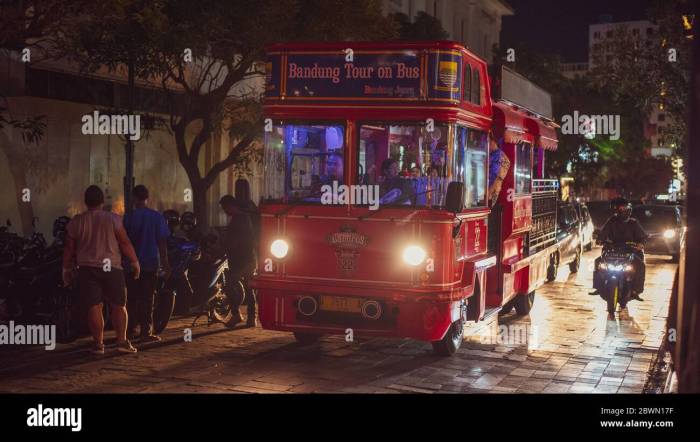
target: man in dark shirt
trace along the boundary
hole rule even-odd
[[[611,206],[615,209],[615,214],[608,219],[598,235],[597,242],[600,243],[610,242],[614,245],[623,245],[629,242],[638,244],[642,244],[646,241],[647,236],[638,220],[631,217],[631,206],[628,201],[622,198],[618,198],[612,201]],[[642,300],[638,295],[644,291],[645,269],[644,254],[642,249],[635,249],[635,260],[634,264],[636,269],[632,299]],[[596,291],[592,292],[591,295],[598,295],[599,291],[600,275],[598,270],[600,257],[595,260],[594,267],[594,287]]]
[[[221,243],[226,253],[229,267],[226,287],[227,293],[231,299],[235,322],[242,322],[239,307],[243,300],[237,288],[239,279],[251,279],[256,269],[255,237],[252,222],[249,214],[240,207],[238,202],[232,195],[226,195],[221,198],[219,203],[222,209],[230,218],[226,231],[221,239]],[[247,308],[247,325],[255,327],[255,300],[253,291],[249,291],[245,297]]]

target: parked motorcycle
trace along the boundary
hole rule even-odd
[[[183,238],[179,238],[171,235],[168,239],[168,253],[171,270],[169,277],[165,279],[164,274],[160,273],[158,278],[156,298],[154,303],[153,324],[155,334],[160,334],[166,327],[175,310],[176,298],[182,290],[180,287],[181,282],[187,278],[187,271],[193,261],[197,260],[200,254],[199,247],[197,243],[189,241]]]
[[[204,235],[199,232],[195,215],[191,212],[185,212],[178,218],[175,210],[168,210],[163,213],[171,231],[168,246],[170,260],[173,271],[164,289],[169,293],[175,293],[175,310],[181,314],[195,315],[192,326],[202,317],[206,315],[208,324],[220,322],[231,328],[235,325],[232,302],[227,293],[226,284],[233,283],[226,280],[227,258],[217,245],[218,237],[212,234]],[[235,294],[244,299],[245,293],[242,281],[235,281]],[[154,311],[154,324],[158,322]],[[165,317],[165,313],[157,313],[161,317]],[[167,304],[164,304],[163,311],[167,310]]]
[[[51,245],[47,245],[42,233],[34,232],[30,238],[23,238],[11,233],[6,228],[0,240],[0,290],[4,295],[0,312],[0,319],[19,321],[29,323],[48,323],[56,326],[57,342],[71,342],[79,335],[81,323],[77,298],[77,287],[62,287],[62,259],[66,226],[70,218],[60,217],[54,221],[53,230],[54,239]]]

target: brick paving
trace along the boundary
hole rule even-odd
[[[493,322],[470,328],[462,348],[451,359],[434,356],[430,345],[406,339],[360,339],[347,344],[342,336],[329,336],[312,346],[299,347],[291,334],[254,328],[227,329],[219,324],[209,327],[203,322],[192,329],[193,342],[183,341],[183,329],[189,326],[191,318],[175,319],[163,335],[164,342],[141,347],[137,355],[123,355],[108,347],[106,356],[93,356],[86,352],[90,340],[82,339],[47,352],[41,348],[0,348],[0,392],[53,393],[133,392],[138,393],[184,392],[201,393],[641,393],[651,364],[663,337],[671,286],[676,266],[665,257],[649,256],[644,302],[631,302],[628,315],[615,322],[607,321],[604,302],[598,297],[589,296],[592,261],[600,251],[586,252],[580,273],[571,276],[567,267],[561,269],[556,280],[538,291],[533,311],[526,317],[506,315]],[[498,340],[504,330],[511,332],[509,341]]]

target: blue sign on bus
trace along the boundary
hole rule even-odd
[[[271,55],[267,64],[267,76],[266,97],[271,98],[310,100],[437,100],[459,101],[461,97],[462,63],[461,53],[453,52],[432,52],[426,55],[415,51],[368,53],[357,52],[353,54],[352,61],[348,61],[345,53],[292,53]],[[426,63],[422,65],[425,56]]]

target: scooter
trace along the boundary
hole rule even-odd
[[[153,325],[155,334],[160,334],[166,327],[174,312],[177,296],[181,290],[180,283],[187,280],[187,271],[193,261],[198,260],[201,253],[198,244],[185,239],[176,237],[171,235],[168,239],[168,255],[171,266],[171,273],[168,278],[161,272],[158,278],[156,295],[153,314]]]
[[[193,306],[189,312],[196,315],[192,323],[193,327],[199,318],[206,315],[208,326],[219,321],[231,329],[237,324],[233,309],[234,301],[230,298],[230,293],[242,300],[245,298],[245,291],[242,281],[228,281],[226,277],[228,266],[228,261],[225,254],[213,247],[217,240],[216,235],[208,235],[204,240],[202,257],[191,269],[189,276],[193,289]],[[233,283],[233,289],[226,286]]]
[[[598,290],[601,296],[607,302],[607,310],[610,316],[614,317],[618,304],[622,310],[632,298],[632,292],[636,269],[634,264],[635,260],[635,253],[643,249],[643,245],[631,242],[616,245],[606,241],[597,270],[601,272],[601,286]]]
[[[208,324],[220,322],[231,328],[235,325],[232,301],[227,293],[226,271],[228,267],[228,261],[216,245],[218,239],[216,235],[198,235],[196,228],[196,218],[192,212],[185,212],[177,219],[177,211],[169,210],[164,213],[171,231],[169,250],[173,250],[175,254],[170,262],[175,262],[179,254],[187,254],[188,258],[182,261],[183,270],[177,272],[173,271],[167,287],[176,293],[176,308],[179,313],[195,315],[192,326],[203,316],[207,317]],[[235,294],[243,299],[245,292],[242,282],[238,281],[235,285]],[[179,226],[186,237],[181,239],[174,234]]]

